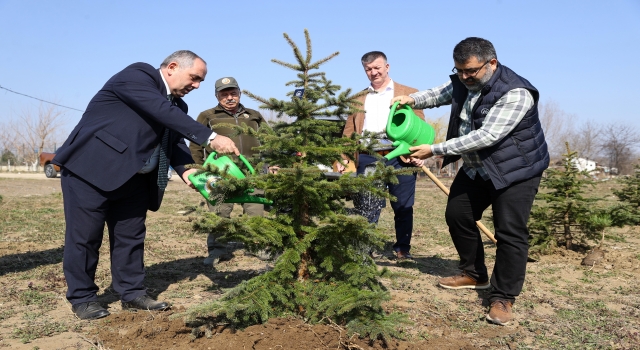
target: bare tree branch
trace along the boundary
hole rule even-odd
[[[446,141],[446,137],[448,126],[449,116],[448,114],[444,114],[437,118],[433,119],[427,118],[426,122],[432,126],[435,132],[434,144],[439,143]]]
[[[578,157],[585,158],[591,160],[596,160],[601,161],[599,154],[602,135],[600,131],[600,127],[591,121],[580,123],[580,127],[576,130],[569,130],[565,138],[576,152],[578,153]]]
[[[610,168],[617,168],[620,174],[630,174],[634,168],[632,162],[634,155],[634,149],[640,142],[640,134],[637,128],[628,124],[616,123],[611,123],[602,128],[602,140],[600,148]]]
[[[9,149],[16,150],[17,156],[27,162],[36,164],[39,155],[45,150],[52,149],[61,143],[63,135],[61,129],[65,121],[65,113],[53,105],[44,104],[40,104],[37,113],[27,108],[18,114],[16,118],[4,124],[0,133],[0,141],[5,149]]]
[[[559,157],[564,153],[566,137],[574,130],[572,130],[574,123],[575,115],[567,115],[553,99],[544,104],[540,103],[539,106],[540,119],[543,129],[551,157]]]

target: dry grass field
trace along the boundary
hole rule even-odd
[[[395,279],[382,281],[393,297],[386,308],[407,313],[414,324],[403,329],[403,339],[373,342],[348,336],[340,325],[308,325],[297,319],[278,319],[242,330],[221,327],[208,332],[188,328],[178,315],[182,311],[205,300],[219,298],[225,290],[270,268],[271,264],[237,250],[233,259],[213,268],[201,265],[206,252],[205,237],[192,231],[192,223],[202,213],[201,198],[175,177],[169,184],[162,208],[156,213],[149,213],[145,259],[149,294],[172,304],[171,312],[159,313],[121,311],[118,297],[110,286],[108,243],[105,237],[96,279],[100,289],[99,301],[108,306],[112,315],[96,321],[82,321],[75,318],[65,298],[66,286],[62,270],[62,254],[64,242],[64,221],[59,180],[42,177],[0,178],[0,348],[17,349],[383,349],[640,349],[640,292],[634,282],[640,280],[640,231],[637,226],[608,230],[604,242],[605,258],[593,266],[580,266],[584,252],[558,250],[529,264],[524,289],[514,308],[517,322],[504,328],[487,323],[484,318],[487,308],[484,298],[486,292],[445,290],[436,286],[438,277],[456,273],[457,255],[451,243],[443,216],[446,196],[425,177],[419,178],[412,252],[416,262],[397,264],[388,248],[377,262],[380,267],[386,266],[398,275]],[[389,234],[389,248],[393,240],[393,217],[388,206],[383,213],[379,228]],[[612,181],[599,184],[592,192],[608,201],[615,201],[610,190],[618,184]],[[490,269],[495,255],[495,247],[486,239],[485,248]],[[482,221],[491,229],[490,211]]]

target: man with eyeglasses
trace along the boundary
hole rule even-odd
[[[472,36],[457,44],[453,50],[454,66],[450,81],[440,86],[406,96],[398,96],[392,100],[421,109],[451,104],[451,112],[446,141],[438,144],[413,147],[411,157],[425,159],[434,155],[444,155],[443,167],[461,158],[465,162],[451,185],[445,216],[453,242],[460,257],[460,274],[439,279],[439,286],[450,289],[492,289],[489,295],[490,309],[486,317],[491,322],[505,326],[513,320],[512,306],[524,283],[528,253],[528,236],[527,221],[542,173],[549,165],[549,156],[538,114],[539,91],[525,79],[498,62],[495,50],[490,41]],[[482,238],[475,223],[490,205],[492,206],[497,248],[494,268],[490,281],[485,263]]]

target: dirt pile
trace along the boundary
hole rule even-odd
[[[138,312],[134,313],[119,313],[99,322],[91,341],[97,346],[109,349],[188,349],[200,350],[273,349],[393,349],[404,350],[433,348],[442,349],[475,349],[468,342],[452,339],[435,339],[431,341],[410,342],[394,340],[388,343],[380,340],[371,341],[366,339],[359,339],[356,335],[348,336],[344,328],[334,324],[322,325],[310,325],[295,319],[271,319],[265,324],[252,326],[240,331],[221,326],[211,329],[187,327],[182,318],[176,318],[173,311],[161,313]]]

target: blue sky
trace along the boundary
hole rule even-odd
[[[541,93],[541,102],[555,101],[562,110],[583,120],[591,120],[597,123],[624,122],[640,127],[640,111],[636,108],[637,84],[632,68],[638,66],[640,39],[640,0],[584,1],[518,1],[514,0],[464,1],[264,1],[152,1],[0,0],[0,48],[0,57],[5,67],[0,75],[0,86],[25,94],[83,110],[93,96],[111,76],[131,63],[142,61],[157,66],[171,52],[181,49],[193,50],[207,61],[209,70],[205,83],[185,97],[192,117],[215,105],[214,81],[221,76],[234,76],[242,87],[260,96],[283,99],[290,88],[283,84],[295,78],[294,72],[271,62],[272,58],[293,62],[292,52],[281,34],[286,33],[304,50],[304,28],[310,31],[316,61],[338,50],[340,55],[323,66],[328,78],[344,88],[362,89],[369,85],[359,60],[363,53],[374,50],[384,51],[388,56],[391,76],[395,81],[423,90],[445,82],[453,65],[452,50],[456,43],[468,36],[483,37],[493,42],[501,62],[529,80]],[[38,101],[0,89],[0,123],[9,120],[25,109],[38,110]],[[79,120],[82,112],[67,110],[67,133]],[[429,118],[448,114],[448,108],[424,111]],[[244,96],[241,102],[250,108],[258,108],[258,103]]]

